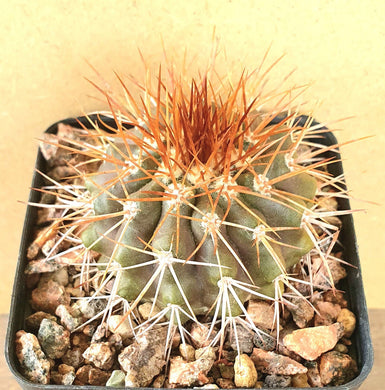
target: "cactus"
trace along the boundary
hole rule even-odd
[[[322,177],[324,160],[305,165],[297,163],[298,151],[305,136],[313,131],[311,126],[296,126],[296,116],[262,112],[255,109],[259,103],[256,98],[249,104],[245,103],[247,77],[243,75],[236,86],[223,96],[215,95],[207,75],[199,80],[193,80],[187,93],[182,83],[174,83],[170,89],[159,79],[156,93],[146,90],[147,97],[140,108],[126,88],[128,102],[125,106],[105,91],[118,127],[109,133],[98,130],[97,145],[99,169],[85,178],[86,186],[94,215],[85,219],[86,225],[80,237],[86,247],[101,254],[99,265],[116,272],[117,294],[135,305],[146,299],[163,308],[173,305],[181,309],[182,322],[199,315],[236,316],[244,312],[243,303],[252,295],[275,298],[278,290],[282,292],[285,278],[296,263],[314,247],[314,235],[306,223],[306,217],[316,205],[317,178]],[[218,298],[225,285],[228,291],[225,312],[218,311]]]
[[[218,92],[207,72],[187,84],[173,74],[169,84],[159,75],[155,90],[143,85],[144,99],[135,100],[123,81],[124,101],[108,89],[98,88],[105,96],[110,108],[108,115],[115,125],[111,126],[101,116],[95,124],[89,117],[91,130],[84,124],[80,139],[64,138],[58,145],[82,157],[79,164],[72,167],[81,186],[66,186],[49,179],[55,188],[65,194],[62,218],[56,221],[62,237],[78,244],[68,251],[80,251],[83,258],[81,282],[86,289],[88,283],[94,283],[94,298],[109,296],[109,303],[103,313],[104,320],[117,304],[127,318],[141,302],[152,302],[152,309],[148,323],[156,323],[166,316],[171,324],[177,324],[184,343],[185,322],[211,318],[210,333],[220,319],[222,328],[213,341],[224,340],[225,329],[230,324],[235,330],[237,321],[259,332],[248,315],[245,304],[252,296],[269,300],[275,305],[277,330],[279,331],[279,304],[285,302],[283,295],[285,290],[301,295],[291,282],[310,284],[291,275],[298,262],[310,269],[309,253],[315,251],[328,270],[327,257],[338,236],[338,228],[328,223],[327,218],[348,212],[324,209],[325,186],[333,190],[333,196],[346,196],[339,178],[330,177],[326,169],[331,160],[323,157],[324,152],[337,146],[325,147],[309,139],[322,135],[323,129],[310,118],[306,122],[297,112],[291,113],[284,100],[291,99],[291,91],[287,91],[272,111],[263,111],[258,108],[271,98],[260,91],[250,98],[247,91],[251,75],[242,74],[237,83],[226,85],[220,80]]]

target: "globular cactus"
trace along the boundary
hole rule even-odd
[[[99,169],[84,178],[94,214],[83,219],[81,239],[87,248],[100,253],[100,268],[115,271],[118,295],[135,304],[148,300],[161,307],[178,306],[184,313],[182,321],[204,314],[235,316],[242,313],[242,304],[253,294],[273,298],[283,287],[283,281],[295,264],[314,247],[314,237],[305,219],[316,205],[317,177],[323,177],[321,161],[300,164],[298,154],[311,126],[297,126],[296,116],[278,111],[264,112],[257,110],[258,98],[247,103],[246,85],[248,78],[243,75],[235,86],[217,94],[206,75],[192,81],[188,89],[174,79],[169,87],[159,78],[155,93],[148,90],[140,106],[125,86],[126,102],[121,102],[113,95],[105,92],[118,127],[108,132],[99,130],[91,136],[98,146],[89,149],[89,155],[99,160]],[[225,311],[218,310],[218,297],[223,297],[224,285],[227,289]]]

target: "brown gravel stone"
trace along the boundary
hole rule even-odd
[[[83,322],[80,311],[75,309],[68,305],[59,305],[56,309],[55,313],[60,319],[61,324],[63,325],[71,332],[73,331],[80,326]]]
[[[206,347],[202,348],[199,348],[195,350],[195,360],[202,358],[209,359],[215,361],[217,356],[217,354],[216,353],[218,348],[210,347]]]
[[[159,375],[163,367],[166,363],[164,356],[165,340],[167,333],[167,328],[161,328],[148,331],[143,334],[136,337],[136,341],[127,347],[119,354],[118,359],[123,370],[127,373],[125,383],[126,387],[141,387],[148,386],[152,381],[155,376]]]
[[[76,384],[84,385],[89,383],[89,373],[92,367],[91,365],[85,365],[81,367],[76,371]]]
[[[185,360],[188,362],[194,361],[195,359],[195,349],[191,345],[182,343],[182,344],[179,345],[179,350],[180,354],[183,358]]]
[[[82,351],[82,353],[89,347],[90,343],[90,338],[86,335],[84,333],[76,332],[71,335],[71,345],[74,347],[79,347]]]
[[[231,348],[239,353],[251,353],[254,347],[253,338],[254,332],[250,329],[240,325],[236,325],[237,339],[235,336],[235,331],[232,329],[228,337],[229,345],[230,343]]]
[[[203,385],[209,383],[209,379],[207,377],[207,373],[211,368],[214,362],[214,359],[204,358],[200,358],[192,362],[186,362],[182,357],[178,356],[170,359],[170,364],[169,375],[168,380],[170,384],[174,384],[178,386],[190,386],[194,384]]]
[[[41,348],[35,335],[21,330],[16,333],[15,346],[16,354],[21,366],[23,372],[26,378],[34,383],[47,384],[49,383],[50,375],[50,363]]]
[[[314,317],[314,326],[326,326],[331,325],[336,322],[338,316],[341,311],[341,307],[337,304],[329,302],[319,301],[315,306],[318,312]]]
[[[234,376],[234,365],[220,363],[219,362],[218,367],[220,371],[220,374],[222,378],[229,379],[233,380]]]
[[[307,388],[311,387],[308,382],[308,379],[307,374],[296,374],[292,376],[291,385],[292,387],[299,388]]]
[[[96,367],[105,370],[111,369],[114,363],[115,353],[115,349],[106,342],[100,343],[93,343],[84,351],[83,356],[87,361],[92,363]]]
[[[164,386],[165,380],[166,378],[164,374],[161,374],[156,377],[153,382],[152,385],[153,388],[163,388]]]
[[[75,348],[71,348],[63,355],[62,360],[62,362],[66,364],[75,368],[76,369],[80,367],[84,362],[85,361],[83,355],[83,349],[82,349],[78,347],[73,347]]]
[[[39,259],[33,260],[28,263],[26,267],[25,272],[27,275],[37,274],[41,274],[54,272],[62,268],[63,266],[56,261],[56,259],[46,260],[45,258],[41,258]]]
[[[318,364],[316,361],[312,361],[307,364],[308,372],[307,371],[308,383],[313,387],[323,387],[320,376]]]
[[[218,378],[216,382],[219,387],[225,389],[231,389],[235,388],[235,385],[233,381],[229,379],[222,378]]]
[[[332,325],[306,328],[297,330],[285,336],[283,340],[284,346],[307,360],[316,360],[321,354],[334,348],[342,334],[343,326],[339,323],[337,323]]]
[[[58,283],[52,280],[50,280],[43,285],[38,287],[32,291],[32,299],[31,304],[34,309],[38,311],[43,311],[51,314],[55,314],[56,309],[60,304],[69,305],[70,303],[70,296],[65,290],[65,288]]]
[[[69,281],[69,277],[67,267],[63,267],[51,273],[48,273],[41,275],[39,285],[43,285],[44,284],[50,280],[52,280],[65,287],[68,285]]]
[[[274,352],[267,352],[262,349],[254,348],[251,358],[254,363],[257,370],[264,373],[282,375],[287,375],[302,374],[307,372],[307,368],[301,364],[294,360],[288,357],[280,355]]]
[[[237,387],[246,388],[250,388],[254,387],[255,383],[256,383],[258,378],[258,374],[253,362],[248,355],[242,354],[237,356],[234,365],[234,382]]]
[[[58,366],[58,370],[56,371],[52,371],[51,374],[51,381],[56,384],[61,385],[72,385],[76,377],[75,372],[75,368],[71,366],[69,366],[65,364],[62,364]]]
[[[254,300],[250,300],[247,308],[247,312],[256,327],[264,329],[269,329],[269,330],[273,329],[275,325],[274,320],[274,306],[270,303],[266,301]]]
[[[126,343],[130,340],[129,339],[133,337],[133,328],[128,319],[125,319],[123,315],[112,315],[108,318],[107,323],[107,325],[110,332],[118,334],[122,337],[123,342]]]
[[[323,295],[323,299],[325,302],[329,302],[337,304],[342,308],[346,308],[347,306],[347,301],[344,296],[343,292],[339,291],[327,290]]]
[[[294,321],[299,328],[303,328],[307,326],[309,322],[313,319],[314,315],[314,310],[312,306],[303,298],[293,298],[290,300],[293,305],[288,305],[288,308],[292,315]]]
[[[291,377],[289,376],[277,375],[273,374],[271,375],[267,375],[265,378],[264,383],[266,387],[271,388],[285,388],[290,386],[291,384]]]
[[[275,349],[276,347],[276,337],[264,334],[260,332],[259,334],[255,333],[253,337],[253,342],[256,347],[267,351],[271,351]]]
[[[111,374],[110,372],[107,372],[97,368],[95,368],[90,365],[84,365],[77,370],[76,375],[76,379],[73,384],[82,385],[87,385],[104,386],[108,380]]]
[[[105,386],[107,382],[111,375],[111,372],[107,372],[97,368],[92,367],[89,372],[89,383],[90,385],[99,386]]]
[[[327,290],[333,286],[330,282],[330,278],[328,270],[324,263],[322,259],[318,257],[313,259],[313,266],[315,273],[313,277],[313,283],[318,286]],[[332,259],[328,259],[327,264],[331,274],[334,284],[336,284],[342,279],[346,277],[347,273],[345,268],[337,261]]]
[[[357,374],[357,366],[355,361],[348,355],[334,351],[323,354],[320,361],[320,372],[321,380],[324,385],[341,385],[346,383],[354,378]]]
[[[40,311],[39,311],[32,314],[26,318],[26,329],[29,331],[33,332],[37,332],[43,319],[49,319],[53,321],[57,321],[57,318],[51,314]]]
[[[348,347],[345,345],[341,343],[337,343],[334,349],[334,351],[336,351],[342,353],[348,353]]]
[[[204,324],[200,324],[193,322],[195,323],[192,323],[190,332],[192,345],[196,348],[200,348],[208,346],[215,337],[217,333],[214,329],[210,335],[209,336],[209,331],[210,329],[208,325]]]
[[[355,329],[356,323],[356,318],[353,312],[345,308],[343,309],[342,309],[337,318],[337,321],[341,323],[344,327],[343,337],[345,337],[350,338],[353,333]]]
[[[107,340],[109,345],[115,349],[116,351],[120,353],[124,346],[122,339],[122,337],[118,334],[111,334],[108,338]]]

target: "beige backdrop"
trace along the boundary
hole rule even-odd
[[[312,83],[305,96],[313,106],[319,103],[316,116],[323,121],[354,117],[337,125],[344,130],[336,134],[340,142],[372,134],[375,138],[343,148],[345,170],[348,184],[355,197],[384,204],[385,116],[383,108],[385,101],[385,27],[383,20],[385,5],[384,1],[253,1],[195,0],[190,2],[142,0],[132,1],[0,0],[0,127],[1,135],[0,182],[3,186],[0,192],[0,298],[0,312],[8,312],[15,267],[26,205],[18,202],[27,200],[37,147],[36,139],[52,122],[105,106],[89,96],[95,92],[83,78],[94,76],[86,61],[90,61],[108,80],[113,80],[113,69],[122,74],[140,75],[142,67],[137,48],[154,64],[162,57],[161,36],[169,52],[181,53],[186,47],[191,56],[196,55],[196,63],[202,63],[208,54],[214,25],[227,57],[227,65],[237,71],[244,66],[251,69],[257,66],[271,43],[272,47],[269,57],[271,61],[286,52],[285,57],[270,76],[278,80],[295,68],[296,72],[290,79],[292,84]],[[366,213],[357,214],[355,219],[369,307],[385,308],[385,297],[378,291],[383,279],[384,210],[382,206],[354,201],[352,207],[368,209]]]

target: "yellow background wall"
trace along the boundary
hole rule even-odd
[[[316,115],[321,122],[355,116],[337,125],[344,130],[336,134],[340,142],[369,135],[375,138],[342,148],[347,182],[355,197],[381,203],[377,205],[353,201],[353,208],[367,208],[367,213],[358,213],[355,219],[367,298],[370,307],[385,308],[385,295],[380,290],[383,280],[385,215],[384,207],[385,121],[384,108],[385,98],[385,26],[383,19],[385,4],[382,0],[373,1],[272,1],[220,0],[168,1],[144,0],[130,1],[0,0],[0,182],[2,186],[0,193],[0,312],[8,312],[15,266],[26,205],[17,202],[27,200],[37,148],[36,139],[52,122],[105,106],[89,96],[96,93],[83,77],[94,77],[85,60],[89,60],[107,79],[113,80],[113,71],[140,76],[142,67],[137,48],[154,64],[162,58],[161,35],[168,50],[178,53],[184,48],[202,64],[209,52],[213,25],[226,53],[228,65],[236,70],[243,66],[251,70],[257,66],[268,47],[273,44],[269,57],[272,61],[285,52],[285,57],[271,74],[271,78],[281,78],[296,67],[296,72],[290,79],[292,84],[313,83],[304,97],[314,104],[321,103]]]

